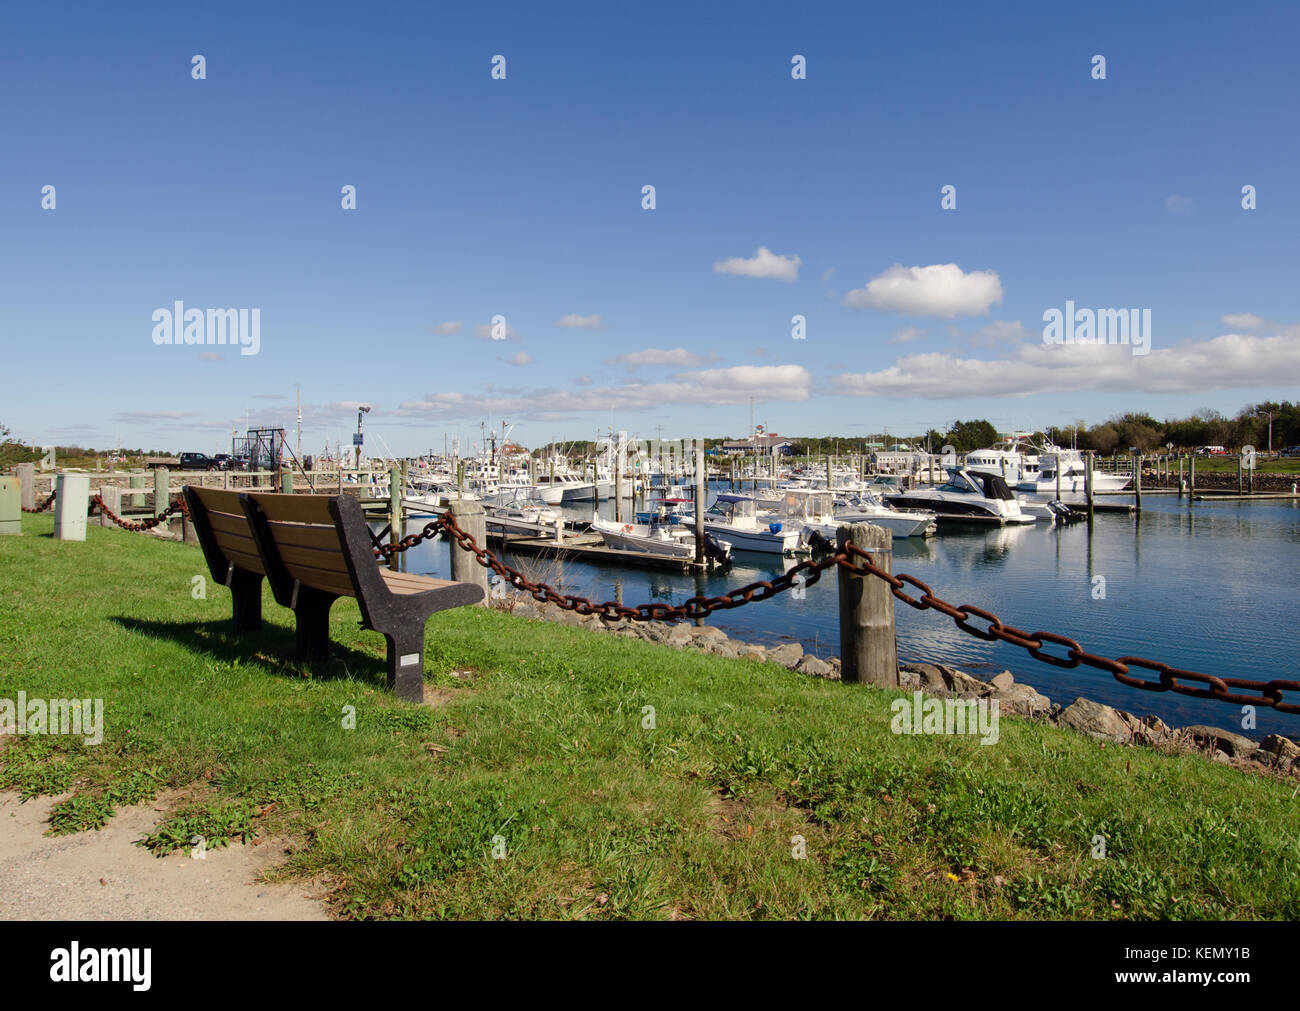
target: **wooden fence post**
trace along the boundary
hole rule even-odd
[[[893,598],[889,584],[874,576],[859,577],[837,566],[838,582],[841,673],[843,682],[871,684],[878,687],[897,688],[899,683]],[[847,540],[872,553],[875,565],[892,574],[892,539],[889,531],[865,522],[837,528],[837,547],[842,551]]]
[[[111,527],[115,525],[108,515],[106,510],[110,510],[114,515],[121,516],[123,492],[121,486],[104,484],[97,490],[104,507],[100,509],[100,527]]]
[[[153,513],[155,517],[162,515],[169,505],[169,472],[167,468],[161,467],[154,469],[153,477],[154,491],[154,502]]]
[[[55,481],[56,498],[54,505],[54,539],[60,539],[84,541],[86,537],[87,515],[89,499],[89,475],[66,473],[57,474]]]
[[[20,482],[20,489],[21,509],[30,510],[35,509],[35,490],[34,486],[35,474],[35,465],[31,463],[19,463],[16,468],[18,478]]]
[[[454,539],[449,539],[449,548],[452,581],[470,583],[480,586],[484,591],[483,605],[487,606],[490,599],[490,589],[487,569],[477,563],[476,558],[471,552],[461,549]],[[451,499],[449,509],[459,527],[472,537],[482,549],[487,545],[486,516],[482,502],[459,499]]]

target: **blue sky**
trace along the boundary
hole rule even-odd
[[[1134,407],[1162,416],[1295,396],[1300,373],[1297,32],[1300,8],[1289,4],[990,4],[917,7],[854,4],[584,5],[314,5],[225,4],[11,5],[0,19],[0,330],[7,364],[0,419],[27,441],[225,450],[232,423],[292,424],[297,389],[305,406],[304,449],[350,437],[358,401],[375,405],[366,426],[400,454],[441,447],[444,433],[477,439],[480,420],[509,418],[522,442],[591,437],[598,427],[669,436],[745,434],[752,395],[756,420],[788,434],[910,432],[982,416],[1004,429],[1097,420]],[[187,307],[260,309],[260,351],[154,344],[152,313],[179,300]],[[1151,309],[1151,348],[1044,345],[1043,313],[1069,300],[1081,307]],[[496,313],[506,317],[510,340],[476,337]],[[793,55],[807,57],[806,80],[791,79]],[[944,185],[956,186],[957,209],[940,209]],[[793,315],[807,318],[807,339],[791,339]],[[356,186],[357,209],[341,208],[342,186]],[[191,78],[193,55],[206,57],[206,80]],[[1241,208],[1243,185],[1255,186],[1257,209]],[[506,56],[506,79],[491,79],[494,55]],[[1093,55],[1106,57],[1106,80],[1092,79]],[[645,184],[656,186],[656,209],[641,208]],[[41,208],[45,185],[56,186],[56,209]]]

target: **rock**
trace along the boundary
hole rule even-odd
[[[767,654],[766,650],[763,646],[756,644],[748,644],[742,643],[738,645],[740,658],[763,662],[767,659]]]
[[[678,648],[683,648],[689,646],[694,642],[693,629],[689,625],[675,624],[668,633],[664,641],[669,645]]]
[[[1087,734],[1097,739],[1125,743],[1131,739],[1132,733],[1129,727],[1114,708],[1082,698],[1076,698],[1072,704],[1060,713],[1059,724]]]
[[[557,620],[562,624],[573,627],[582,627],[585,623],[583,616],[574,611],[561,610],[558,616]]]
[[[1228,764],[1231,762],[1231,758],[1224,752],[1216,749],[1213,753],[1212,758],[1213,760],[1222,764]]]
[[[812,676],[826,678],[831,674],[832,668],[828,663],[812,655],[804,655],[795,665],[793,669]]]
[[[1169,739],[1172,734],[1172,729],[1157,717],[1149,715],[1133,721],[1132,728],[1135,741],[1149,746],[1161,743]]]
[[[941,690],[945,692],[948,690],[948,684],[944,677],[942,669],[937,665],[925,663],[904,664],[899,670],[911,673],[917,677],[919,681],[918,687],[924,690]]]
[[[900,667],[899,672],[899,683],[900,687],[910,690],[916,690],[920,688],[921,684],[920,675],[914,671]]]
[[[667,644],[669,629],[661,622],[653,621],[640,624],[636,627],[642,638],[648,641],[660,644]]]
[[[779,664],[790,669],[795,669],[798,662],[803,655],[803,649],[800,644],[791,642],[767,650],[767,661]]]
[[[1249,756],[1259,747],[1258,743],[1242,735],[1206,725],[1193,725],[1184,729],[1197,743],[1205,747],[1212,747],[1232,758],[1244,758]]]
[[[988,683],[993,687],[995,691],[1001,691],[1009,689],[1014,683],[1012,672],[1005,670],[994,676]]]
[[[989,686],[984,682],[959,670],[941,665],[940,669],[943,673],[946,685],[953,693],[980,693],[987,692]]]
[[[986,697],[999,701],[999,711],[1007,710],[1023,716],[1035,717],[1050,712],[1051,701],[1027,684],[1013,684],[1006,688],[996,690]]]
[[[706,640],[710,639],[725,640],[728,638],[722,630],[714,626],[705,626],[696,628],[692,626],[691,631],[694,638],[698,640]]]
[[[513,608],[511,613],[516,616],[528,619],[537,619],[541,617],[541,613],[535,603],[530,600],[524,600],[516,603]]]
[[[1300,746],[1286,737],[1274,734],[1267,736],[1249,757],[1271,768],[1288,769],[1300,764]]]
[[[732,658],[738,658],[741,654],[740,647],[736,642],[727,639],[709,641],[704,648],[708,652],[712,654]]]

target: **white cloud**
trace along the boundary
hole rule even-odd
[[[623,365],[633,368],[644,366],[667,366],[688,367],[702,365],[716,358],[716,355],[706,358],[679,347],[674,349],[666,349],[650,348],[613,357],[605,360],[605,364]]]
[[[824,284],[829,281],[836,271],[837,267],[830,267],[821,276],[821,280]]]
[[[926,331],[920,329],[915,327],[907,327],[895,332],[890,339],[890,343],[894,343],[899,344],[912,342],[921,338],[925,335]]]
[[[433,327],[426,328],[428,332],[435,335],[447,336],[459,334],[464,322],[457,320],[451,320],[442,322]]]
[[[835,392],[848,395],[946,399],[979,396],[1024,396],[1068,390],[1130,391],[1154,393],[1187,393],[1245,387],[1286,385],[1300,382],[1300,341],[1284,336],[1266,337],[1230,334],[1201,342],[1187,342],[1167,348],[1157,347],[1145,356],[1133,356],[1131,346],[1021,344],[1009,358],[994,361],[965,358],[945,352],[906,356],[881,371],[839,375],[831,381]]]
[[[519,351],[508,360],[510,364],[516,366],[521,366],[533,363],[534,359],[525,351]]]
[[[658,383],[628,383],[618,386],[590,387],[579,390],[547,388],[492,392],[479,395],[451,392],[430,393],[420,400],[400,403],[395,415],[428,418],[478,418],[487,413],[532,419],[561,412],[625,411],[659,407],[668,404],[742,404],[752,396],[761,401],[805,402],[811,396],[812,376],[803,366],[742,366],[677,373],[671,381]]]
[[[1192,199],[1188,197],[1177,194],[1173,194],[1165,199],[1165,207],[1167,211],[1177,214],[1186,214],[1190,212],[1192,204]]]
[[[602,322],[600,314],[595,314],[584,316],[576,314],[568,314],[556,321],[555,325],[562,327],[593,329],[599,329]]]
[[[753,258],[734,257],[714,263],[714,272],[759,278],[774,279],[790,282],[797,280],[798,269],[802,261],[798,256],[775,255],[768,248],[760,246]]]
[[[925,266],[904,267],[897,264],[868,282],[864,288],[852,290],[844,298],[848,307],[900,312],[909,315],[931,315],[943,318],[952,318],[959,315],[987,315],[991,304],[1002,301],[1003,291],[998,274],[993,271],[963,272],[958,265],[950,263]]]
[[[1252,330],[1257,329],[1263,325],[1265,321],[1260,317],[1252,313],[1246,312],[1245,313],[1227,314],[1221,316],[1221,323],[1235,330]]]

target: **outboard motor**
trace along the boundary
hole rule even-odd
[[[720,542],[712,535],[706,533],[703,542],[703,549],[705,557],[714,561],[721,565],[729,564],[730,560],[729,546]]]

